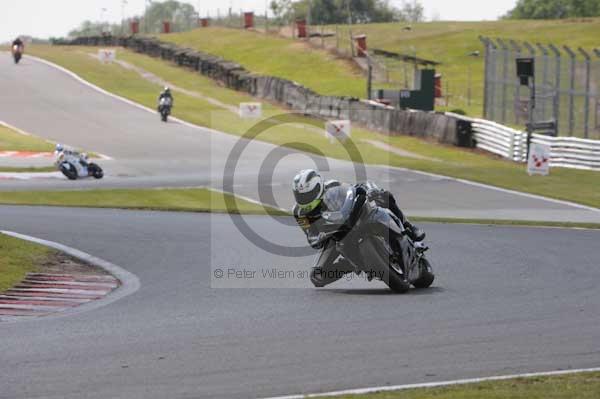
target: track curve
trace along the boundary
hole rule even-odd
[[[0,398],[31,397],[68,398],[92,397],[156,398],[173,397],[244,398],[378,385],[397,384],[599,365],[600,311],[598,231],[426,224],[438,278],[434,288],[404,296],[390,295],[385,287],[360,281],[340,282],[325,291],[311,288],[211,289],[211,269],[244,266],[309,268],[313,259],[280,257],[261,251],[242,236],[227,215],[213,215],[35,207],[0,207],[0,228],[66,244],[124,267],[141,279],[141,290],[106,307],[65,318],[1,325]],[[221,188],[225,160],[238,138],[177,123],[161,124],[156,116],[98,92],[55,69],[27,58],[16,68],[0,56],[0,90],[15,95],[0,97],[0,119],[43,137],[91,149],[116,158],[105,166],[109,175],[104,182],[0,182],[0,189],[47,189],[104,187],[209,186]],[[397,192],[411,215],[578,221],[599,221],[599,211],[405,170],[369,167],[368,176]],[[254,198],[270,187],[280,207],[291,204],[288,185],[293,172],[308,165],[306,155],[290,152],[275,169],[273,181],[262,184],[258,181],[261,162],[277,147],[254,141],[241,159],[235,187],[236,192]],[[258,230],[289,245],[304,245],[302,233],[279,220],[248,216],[249,223]],[[352,181],[352,165],[329,159],[330,175]]]
[[[230,267],[249,265],[310,267],[312,259],[275,257],[255,247],[243,238],[226,215],[219,215],[30,207],[0,207],[1,228],[57,241],[121,265],[141,278],[141,290],[109,306],[67,318],[1,325],[0,398],[33,397],[62,398],[103,397],[150,398],[179,397],[233,398],[264,397],[303,392],[315,392],[376,385],[399,384],[513,373],[596,366],[600,363],[600,299],[597,243],[600,231],[426,224],[432,248],[430,258],[438,270],[435,288],[403,296],[391,295],[381,285],[341,281],[330,289],[210,289],[211,266]],[[305,241],[301,233],[266,217],[247,217],[250,225],[299,246]]]
[[[239,139],[233,136],[186,124],[177,123],[161,124],[158,116],[98,91],[56,68],[27,57],[16,67],[7,56],[0,58],[0,89],[11,96],[0,96],[0,119],[39,136],[106,154],[116,159],[102,164],[108,175],[103,182],[33,181],[0,182],[0,190],[91,188],[211,186],[222,189],[224,171],[226,159]],[[408,170],[370,166],[366,176],[400,195],[403,207],[411,214],[422,216],[587,222],[600,222],[600,211],[589,208],[483,186],[440,176],[435,176]],[[259,192],[273,189],[274,201],[266,201],[272,205],[288,208],[293,204],[288,185],[295,172],[313,164],[307,155],[283,148],[284,158],[277,165],[268,165],[261,171],[265,159],[277,149],[275,145],[253,141],[241,157],[235,173],[235,192],[256,199],[260,198]],[[326,176],[351,181],[355,179],[353,164],[345,162],[313,156],[314,161],[325,165]],[[259,178],[266,178],[266,182],[259,182]],[[273,177],[264,174],[273,171]]]

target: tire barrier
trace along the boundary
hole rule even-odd
[[[182,67],[188,68],[220,82],[227,88],[248,93],[255,97],[274,102],[309,116],[324,119],[346,119],[360,125],[387,135],[406,135],[434,139],[441,143],[459,145],[459,138],[457,132],[457,118],[443,113],[396,109],[376,102],[349,97],[323,96],[295,82],[277,77],[259,75],[249,72],[241,65],[210,54],[164,42],[152,37],[141,37],[135,36],[121,37],[105,35],[103,36],[80,37],[70,40],[59,39],[52,42],[56,45],[106,46],[118,46],[175,63]]]

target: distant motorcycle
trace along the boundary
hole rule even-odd
[[[158,110],[161,116],[161,118],[163,122],[167,122],[168,121],[168,117],[171,113],[172,105],[172,99],[168,97],[162,97],[159,101],[159,103]]]
[[[338,252],[353,265],[357,274],[364,273],[369,280],[378,279],[384,282],[392,290],[399,293],[407,292],[411,285],[417,288],[428,288],[433,282],[435,277],[431,266],[424,254],[429,248],[421,241],[415,241],[394,214],[388,209],[377,206],[375,202],[368,199],[366,194],[359,193],[355,187],[338,186],[327,191],[323,199],[328,211],[323,213],[324,224],[321,229],[326,238],[334,241]]]
[[[56,159],[55,163],[59,171],[70,180],[75,180],[82,178],[92,177],[96,179],[102,179],[104,175],[102,168],[98,165],[94,163],[88,162],[88,156],[74,151],[65,150],[56,154]]]
[[[12,53],[14,60],[15,64],[18,64],[22,57],[23,51],[22,47],[16,44],[12,46]]]

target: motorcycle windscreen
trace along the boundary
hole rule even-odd
[[[349,184],[342,184],[342,185],[328,189],[323,198],[323,202],[325,206],[326,212],[324,212],[323,217],[329,225],[334,225],[340,227],[348,222],[352,212],[354,204],[355,194],[354,189]]]

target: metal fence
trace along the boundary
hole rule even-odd
[[[530,99],[530,87],[520,85],[516,72],[516,58],[532,57],[535,61],[535,103],[533,114],[534,122],[552,121],[556,123],[558,134],[562,136],[572,136],[586,138],[600,138],[600,53],[596,50],[589,52],[581,48],[575,49],[565,46],[559,47],[552,44],[547,45],[481,37],[485,51],[484,114],[487,119],[510,125],[523,126],[527,123]]]
[[[511,128],[489,120],[467,117],[447,112],[446,115],[470,122],[473,130],[473,136],[477,148],[493,153],[516,162],[527,162],[527,133],[516,129]],[[532,134],[531,142],[545,144],[551,147],[550,166],[595,170],[600,171],[600,140],[583,139],[574,137],[551,137],[539,134]]]

